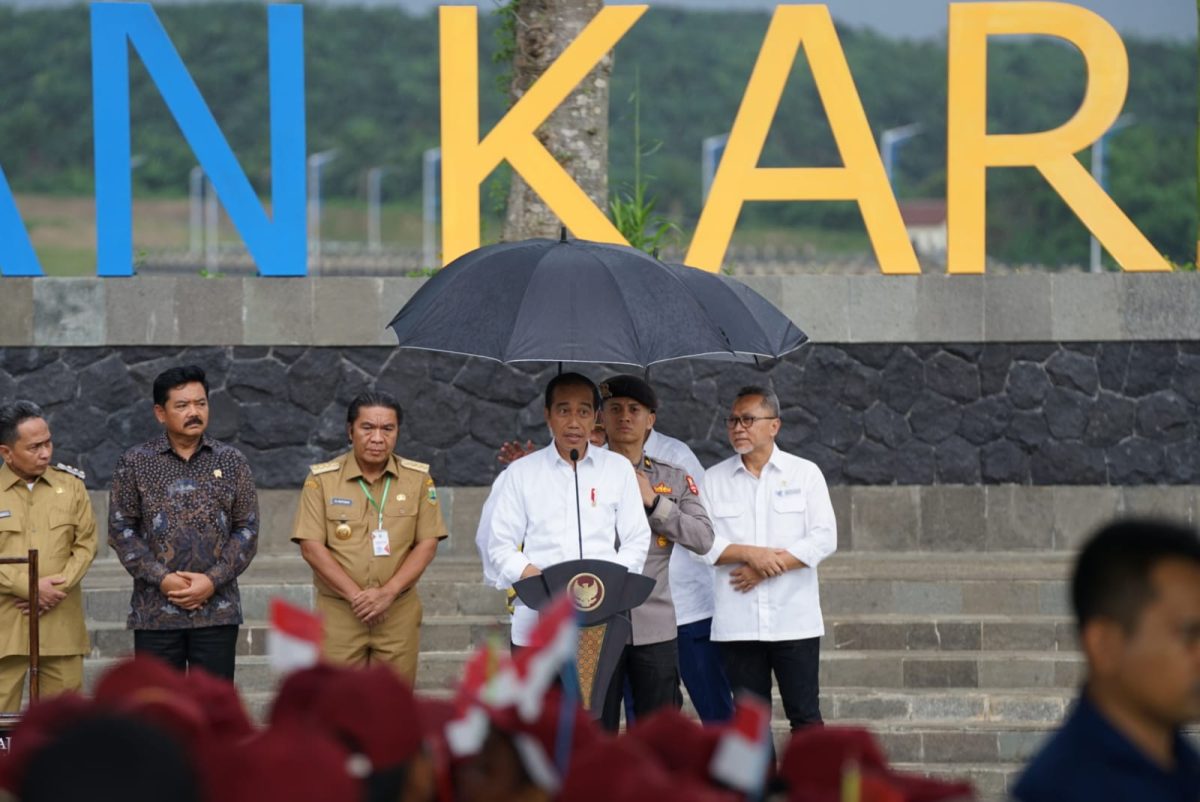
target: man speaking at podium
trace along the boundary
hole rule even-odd
[[[545,418],[553,439],[550,445],[510,465],[496,482],[492,492],[492,530],[487,555],[497,571],[496,587],[506,589],[521,579],[536,575],[548,566],[575,559],[599,559],[617,563],[638,574],[642,570],[650,544],[650,531],[635,473],[629,459],[590,445],[589,440],[600,400],[598,390],[590,380],[577,373],[563,373],[550,380],[545,393]],[[511,641],[516,649],[527,645],[538,615],[516,599],[512,621]],[[618,668],[600,720],[607,729],[617,729],[624,672]]]

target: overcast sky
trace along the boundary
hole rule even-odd
[[[914,38],[942,38],[947,24],[947,0],[829,0],[827,4],[837,21],[856,26],[867,26],[891,36]],[[1191,0],[1074,0],[1075,4],[1095,10],[1113,24],[1123,35],[1194,40],[1197,35],[1196,3]],[[656,6],[670,6],[712,10],[768,10],[779,4],[778,0],[635,0]],[[495,7],[495,0],[308,0],[329,5],[397,6],[418,12],[428,11],[440,4],[475,4],[487,8]],[[76,4],[80,0],[0,0],[0,5],[34,7]],[[184,2],[202,2],[206,0],[152,0],[154,5]],[[609,0],[610,4],[634,2],[634,0]]]

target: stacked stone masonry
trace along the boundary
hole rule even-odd
[[[656,365],[648,375],[661,394],[660,430],[688,441],[704,463],[711,464],[729,454],[722,420],[737,388],[750,383],[774,386],[783,406],[782,447],[816,461],[834,485],[1095,485],[1194,484],[1200,481],[1200,342],[1117,342],[809,345],[769,367],[696,360]],[[205,367],[211,384],[211,433],[245,450],[261,488],[295,488],[306,467],[345,447],[345,404],[370,386],[396,393],[405,408],[399,453],[431,464],[434,478],[446,485],[488,485],[495,476],[497,447],[506,439],[546,441],[541,392],[556,366],[506,366],[483,360],[379,347],[229,346],[189,347],[0,348],[0,398],[26,397],[43,405],[53,426],[59,457],[87,470],[91,488],[105,487],[120,451],[160,431],[153,416],[149,385],[161,369],[192,362]],[[628,367],[591,365],[583,369],[598,380]]]

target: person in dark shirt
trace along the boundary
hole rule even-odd
[[[162,372],[153,382],[154,412],[165,433],[124,453],[115,468],[110,491],[109,544],[134,580],[128,627],[134,631],[135,653],[154,655],[182,670],[198,666],[219,677],[233,678],[238,625],[243,622],[237,579],[255,556],[259,527],[256,490],[248,463],[240,451],[205,435],[208,419],[208,385],[202,368],[187,365]]]
[[[1080,640],[1089,668],[1084,690],[1065,723],[1032,761],[1014,788],[1014,797],[1022,802],[1062,802],[1106,800],[1154,800],[1158,802],[1197,802],[1200,798],[1200,757],[1180,730],[1185,724],[1200,720],[1200,540],[1195,531],[1169,523],[1146,520],[1125,520],[1102,529],[1082,549],[1071,587]]]

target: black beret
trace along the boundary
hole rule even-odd
[[[601,398],[605,400],[616,397],[621,398],[631,398],[652,411],[656,411],[658,404],[656,395],[653,389],[647,382],[640,378],[629,374],[620,374],[612,377],[600,385]]]

